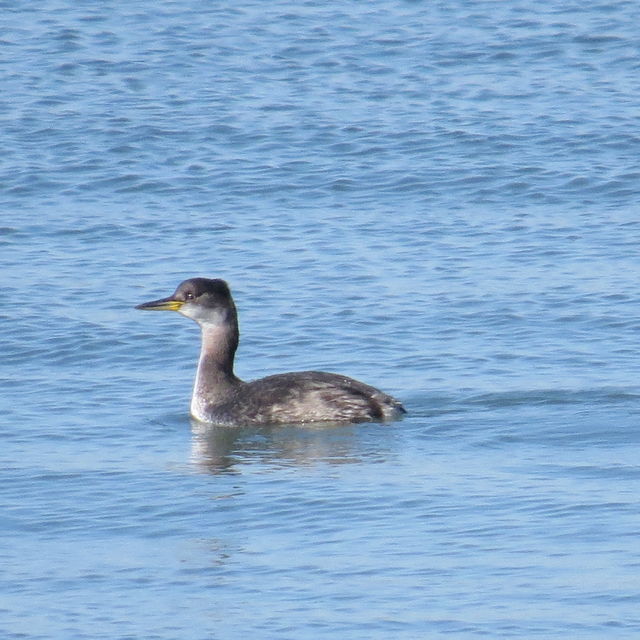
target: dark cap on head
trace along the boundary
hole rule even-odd
[[[233,303],[228,285],[223,279],[210,279],[198,277],[183,281],[169,297],[140,304],[135,308],[147,310],[170,310],[177,311],[182,309],[183,305],[194,303],[202,307],[233,307]]]
[[[231,298],[231,294],[227,283],[221,279],[212,279],[198,277],[185,280],[179,284],[171,298],[182,301],[193,300],[206,294],[219,299]]]

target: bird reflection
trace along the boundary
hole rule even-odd
[[[307,427],[294,426],[252,427],[229,427],[207,424],[192,419],[191,424],[193,435],[191,461],[193,465],[203,472],[215,474],[226,473],[239,473],[242,466],[248,464],[265,464],[271,466],[306,466],[319,462],[334,464],[351,464],[361,462],[364,453],[361,446],[358,427],[346,427],[341,424],[338,429],[330,425]]]

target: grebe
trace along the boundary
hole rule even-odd
[[[399,418],[406,411],[398,400],[372,387],[345,376],[323,372],[311,371],[277,374],[250,382],[241,381],[233,372],[234,357],[239,341],[239,333],[236,308],[227,283],[220,279],[193,278],[183,281],[171,296],[138,305],[136,309],[176,311],[200,324],[202,337],[201,349],[190,407],[191,416],[200,421],[231,426],[325,422],[350,423],[370,421],[387,421]]]

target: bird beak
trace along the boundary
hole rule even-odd
[[[178,311],[183,306],[184,302],[179,300],[176,300],[171,297],[161,299],[140,304],[135,307],[136,309],[147,310],[165,310]]]

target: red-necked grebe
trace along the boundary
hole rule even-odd
[[[234,426],[268,424],[328,422],[349,423],[372,421],[387,421],[396,419],[406,412],[398,400],[372,387],[345,376],[330,373],[313,371],[297,372],[274,375],[250,382],[245,382],[236,377],[233,370],[234,358],[239,340],[237,313],[227,282],[219,279],[193,278],[181,283],[171,296],[138,305],[136,309],[176,311],[200,324],[202,337],[201,350],[190,407],[191,415],[199,421]]]

